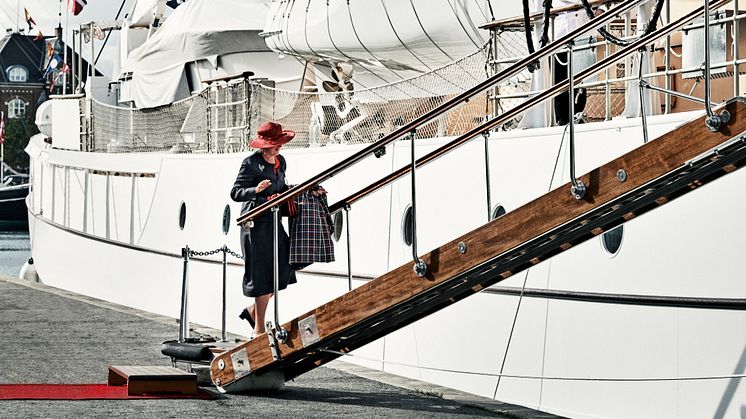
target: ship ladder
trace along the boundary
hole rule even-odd
[[[428,268],[424,276],[418,276],[408,263],[282,325],[288,336],[282,343],[272,331],[217,355],[210,365],[212,381],[220,390],[231,392],[244,391],[263,377],[278,377],[289,380],[405,326],[596,236],[735,170],[746,164],[746,99],[735,97],[722,106],[732,115],[715,133],[705,126],[706,115],[693,120],[579,177],[587,189],[580,200],[568,193],[571,184],[556,189],[523,206],[421,256]]]

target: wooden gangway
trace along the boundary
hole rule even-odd
[[[279,376],[289,380],[394,331],[577,245],[739,168],[746,164],[746,100],[736,97],[723,106],[730,114],[730,120],[714,133],[705,126],[706,115],[693,120],[626,154],[579,177],[587,187],[585,196],[578,200],[571,195],[569,183],[550,192],[519,208],[421,256],[427,265],[425,277],[416,276],[409,262],[281,326],[289,333],[284,344],[270,331],[217,356],[211,363],[211,378],[218,387],[228,392],[246,390],[245,383],[265,376]]]

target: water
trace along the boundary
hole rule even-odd
[[[26,231],[0,231],[0,274],[12,277],[18,277],[21,268],[30,256],[30,246],[29,233]]]

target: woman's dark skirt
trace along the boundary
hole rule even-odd
[[[274,289],[273,281],[274,269],[273,259],[274,245],[273,222],[257,222],[251,229],[241,228],[241,243],[245,261],[245,271],[242,284],[244,296],[255,297],[273,293]],[[280,261],[279,290],[285,289],[287,285],[297,282],[295,272],[289,264],[289,239],[284,227],[280,223],[279,242],[279,255]]]

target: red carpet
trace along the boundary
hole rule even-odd
[[[201,399],[208,400],[216,398],[211,393],[198,389],[197,395],[165,394],[158,394],[138,396],[128,396],[126,386],[110,386],[106,384],[0,384],[0,400],[89,400],[142,399]]]

